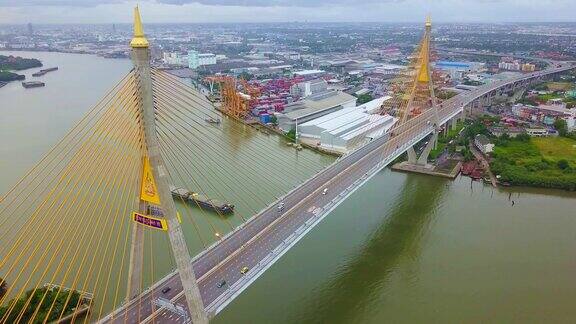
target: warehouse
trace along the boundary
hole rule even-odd
[[[346,152],[354,148],[386,133],[395,123],[396,119],[387,115],[384,116],[376,114],[384,102],[392,97],[382,97],[360,106],[346,108],[333,112],[298,125],[298,135],[300,140],[305,143],[312,145],[319,146],[325,149],[340,152]]]
[[[296,122],[299,124],[315,119],[338,110],[355,107],[357,98],[353,96],[340,91],[329,91],[309,96],[305,99],[286,105],[283,113],[276,114],[280,128],[286,132],[295,128]]]

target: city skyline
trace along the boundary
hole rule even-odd
[[[412,22],[421,21],[425,15],[431,14],[435,22],[573,22],[572,8],[573,4],[570,0],[521,1],[515,0],[442,0],[434,3],[424,0],[405,0],[365,1],[361,4],[355,4],[354,1],[344,0],[289,1],[283,0],[266,1],[258,0],[245,1],[231,0],[146,0],[142,1],[106,0],[102,1],[86,0],[71,1],[67,0],[0,0],[0,14],[3,18],[1,24],[23,24],[28,22],[49,24],[62,23],[129,23],[131,10],[135,4],[139,4],[148,23],[177,23],[286,22],[302,21],[313,22]],[[554,10],[542,10],[542,8],[554,8]]]

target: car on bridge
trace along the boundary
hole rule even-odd
[[[249,270],[249,268],[245,266],[241,269],[240,273],[242,274],[246,274]]]

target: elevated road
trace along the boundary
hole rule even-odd
[[[548,59],[537,57],[528,56],[511,54],[490,52],[486,52],[473,50],[458,49],[444,48],[440,47],[436,47],[435,50],[441,52],[451,53],[461,55],[474,55],[479,56],[502,57],[511,57],[521,59],[543,62],[551,66],[555,61]]]
[[[386,136],[378,138],[338,160],[281,198],[285,206],[281,212],[277,208],[279,201],[269,206],[215,244],[194,258],[193,267],[199,282],[202,298],[209,314],[213,316],[224,308],[336,207],[364,183],[412,146],[433,132],[433,111],[430,110],[398,127],[393,137]],[[137,298],[119,308],[99,322],[106,323],[138,323],[142,322],[183,323],[185,319],[165,308],[158,309],[154,302],[159,297],[171,300],[176,304],[186,305],[182,291],[182,287],[177,273],[173,272],[144,292]],[[464,108],[480,98],[500,89],[568,70],[573,69],[572,65],[565,64],[543,71],[524,75],[514,79],[497,82],[457,96],[444,102],[438,110],[440,123],[444,124],[462,112]],[[245,274],[241,273],[244,266],[249,269]],[[162,293],[169,286],[170,291]],[[219,287],[224,280],[226,285]]]

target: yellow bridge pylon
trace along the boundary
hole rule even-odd
[[[382,109],[382,113],[386,113],[399,118],[398,126],[404,123],[409,119],[419,115],[427,110],[436,108],[436,100],[432,75],[432,70],[430,65],[431,39],[432,22],[429,16],[425,24],[425,32],[420,43],[415,52],[407,69],[393,81],[391,89],[393,98],[384,103]]]

